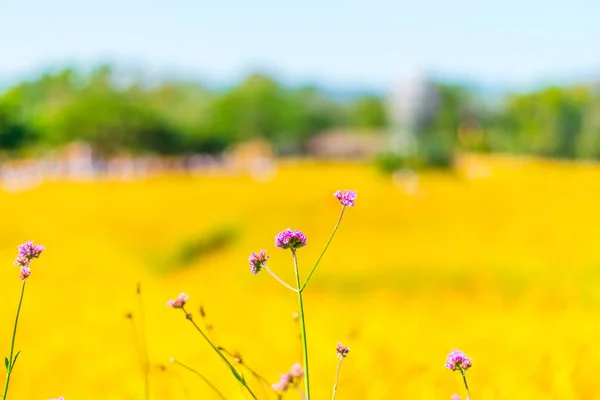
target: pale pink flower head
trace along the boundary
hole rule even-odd
[[[300,378],[304,376],[304,371],[300,363],[295,363],[291,368],[289,372],[290,375],[295,378]]]
[[[31,271],[29,267],[25,265],[20,268],[20,279],[24,281],[25,280],[31,275]]]
[[[452,394],[454,395],[451,395],[451,400],[461,400],[460,396],[456,394]]]
[[[449,370],[455,371],[459,370],[464,372],[468,370],[472,365],[472,360],[463,352],[459,350],[454,349],[448,354],[446,363],[445,364],[446,368],[451,369]]]
[[[345,358],[348,354],[350,350],[349,348],[343,345],[339,342],[338,343],[336,348],[336,352],[339,359],[341,359]]]
[[[251,255],[248,260],[250,265],[251,272],[255,275],[263,268],[265,267],[266,262],[269,258],[270,257],[266,255],[266,250],[261,250],[258,254],[254,252]]]
[[[167,305],[168,307],[177,308],[183,308],[187,302],[189,297],[189,296],[182,292],[179,295],[175,300],[168,300]]]
[[[353,190],[349,190],[345,189],[342,191],[339,190],[334,193],[335,197],[339,200],[342,205],[346,206],[351,207],[355,206],[355,200],[357,196],[355,191]]]
[[[20,256],[17,256],[14,262],[14,265],[21,266],[21,267],[28,266],[30,262],[31,261],[27,258],[19,255]]]
[[[292,230],[289,228],[276,235],[275,240],[275,245],[280,248],[285,249],[290,249],[294,250],[306,246],[306,237],[301,231],[297,230]]]
[[[24,266],[28,266],[30,262],[33,258],[38,258],[44,250],[45,248],[44,246],[37,244],[33,244],[32,240],[18,246],[18,254],[15,260],[14,264],[22,267]]]
[[[272,389],[279,392],[283,392],[287,391],[289,386],[292,382],[293,380],[293,376],[289,373],[285,373],[287,374],[280,375],[280,381],[274,384],[272,384]]]
[[[18,255],[29,259],[38,258],[44,250],[44,246],[37,244],[33,244],[33,241],[29,241],[19,246],[18,251]]]

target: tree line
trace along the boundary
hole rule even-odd
[[[255,74],[248,76],[238,84],[226,90],[210,90],[197,82],[168,80],[157,84],[149,84],[140,79],[126,79],[109,67],[102,67],[85,74],[69,68],[32,81],[20,83],[8,89],[0,96],[0,151],[18,154],[33,149],[42,149],[60,146],[73,141],[89,142],[98,157],[108,157],[124,151],[131,153],[179,154],[184,153],[220,153],[233,143],[259,138],[272,142],[280,153],[301,153],[307,140],[319,132],[333,127],[382,128],[386,126],[386,115],[380,98],[366,95],[349,101],[336,101],[315,86],[287,87],[267,75]]]
[[[215,90],[193,81],[166,80],[151,84],[134,76],[124,75],[105,65],[87,72],[68,68],[15,84],[0,94],[0,153],[7,155],[22,155],[62,146],[73,141],[89,142],[97,157],[108,157],[125,152],[135,154],[151,153],[164,155],[192,153],[219,154],[233,144],[259,138],[270,141],[279,154],[303,154],[310,138],[330,128],[362,129],[372,132],[384,132],[389,129],[390,121],[386,99],[380,95],[364,95],[342,100],[335,98],[316,86],[291,87],[266,74],[252,74],[230,88]],[[436,83],[440,104],[431,118],[417,127],[417,155],[424,164],[449,165],[455,151],[461,148],[476,151],[532,154],[563,158],[600,158],[600,93],[590,85],[544,88],[528,93],[509,94],[498,104],[489,107],[470,87]]]

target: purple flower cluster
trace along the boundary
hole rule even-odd
[[[350,350],[349,348],[343,345],[339,342],[338,343],[336,349],[337,356],[340,360],[346,357],[348,354]]]
[[[292,230],[289,228],[276,235],[275,240],[275,245],[280,248],[285,249],[290,249],[294,250],[306,246],[306,237],[301,231],[297,230]]]
[[[470,368],[472,364],[472,360],[463,352],[459,350],[454,349],[449,354],[446,361],[445,366],[452,371],[466,371]]]
[[[343,191],[337,190],[334,194],[335,197],[339,200],[342,205],[346,206],[351,207],[355,206],[355,200],[357,196],[355,191],[353,190],[348,190],[344,189]]]
[[[251,255],[248,260],[249,260],[250,267],[251,271],[254,275],[258,274],[263,267],[264,269],[266,261],[270,258],[266,254],[266,250],[261,250],[258,254],[254,252]]]
[[[20,266],[20,279],[23,280],[27,279],[31,274],[30,263],[32,259],[37,258],[41,255],[45,248],[44,246],[37,244],[33,244],[33,241],[28,241],[18,247],[18,254],[14,262],[14,265]]]
[[[272,389],[279,392],[286,392],[290,385],[297,385],[302,377],[304,376],[304,371],[298,362],[291,367],[289,372],[280,375],[280,381],[272,385]]]
[[[169,300],[167,301],[167,305],[168,307],[177,308],[183,308],[187,302],[189,298],[189,296],[182,292],[179,295],[175,300]]]

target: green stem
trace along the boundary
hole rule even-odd
[[[204,376],[200,373],[194,369],[184,364],[177,360],[173,359],[172,362],[184,368],[198,376],[218,394],[220,398],[226,400],[225,396]]]
[[[276,280],[284,286],[289,289],[297,293],[298,289],[291,286],[281,279],[273,272],[267,267],[265,267],[267,266],[263,267],[268,273],[272,275],[275,280]]]
[[[1,398],[6,399],[8,391],[10,379],[15,360],[13,360],[14,348],[18,322],[25,288],[26,280],[23,280],[21,292],[16,315],[11,344],[9,362],[7,370],[7,373],[3,397]]]
[[[232,358],[237,359],[239,359],[239,363],[245,368],[260,382],[266,397],[264,398],[268,398],[268,395],[263,384],[266,384],[268,388],[269,387],[271,386],[270,382],[265,378],[249,366],[243,361],[244,360],[235,356],[235,355],[224,348],[218,345],[218,349],[226,354]]]
[[[257,398],[250,388],[246,383],[244,379],[237,371],[234,367],[212,342],[206,335],[202,330],[191,317],[191,314],[187,313],[187,312],[183,306],[182,310],[186,315],[186,319],[188,319],[196,329],[210,345],[213,349],[220,357],[229,367],[232,373],[235,377],[246,389],[252,397],[252,398],[256,400]]]
[[[470,395],[469,388],[468,386],[466,377],[465,372],[463,369],[460,369],[460,370],[463,380],[467,393],[467,398],[470,399]]]
[[[310,389],[309,372],[308,353],[306,331],[305,315],[303,306],[302,289],[300,289],[300,280],[298,264],[296,253],[294,248],[292,251],[293,258],[295,271],[296,282],[298,289],[298,297],[299,309],[301,328],[301,333],[303,353],[304,366],[305,370],[305,392],[307,400],[310,400]]]
[[[335,400],[335,396],[336,396],[338,382],[341,368],[343,360],[343,358],[340,358],[340,362],[339,360],[336,376],[336,377],[333,389],[332,400]]]
[[[145,312],[144,305],[141,293],[141,285],[138,281],[137,291],[138,299],[139,300],[140,316],[141,340],[142,350],[144,359],[142,363],[145,382],[145,399],[148,400],[150,399],[150,386],[149,381],[150,363],[145,322]]]
[[[340,215],[336,224],[329,239],[326,244],[321,254],[314,265],[312,269],[308,275],[304,284],[298,290],[303,291],[316,269],[321,260],[328,248],[341,222],[343,217],[346,206],[343,205]]]

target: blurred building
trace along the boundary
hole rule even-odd
[[[307,144],[307,152],[313,157],[329,159],[367,159],[371,158],[387,149],[389,145],[389,133],[381,131],[372,131],[345,129],[333,129],[322,133],[310,139]]]
[[[276,175],[277,169],[274,159],[275,157],[273,145],[269,142],[265,140],[260,139],[247,142],[239,143],[231,147],[231,149],[224,154],[224,161],[228,168],[236,172],[240,172],[249,173],[252,177],[258,181],[269,181]]]

